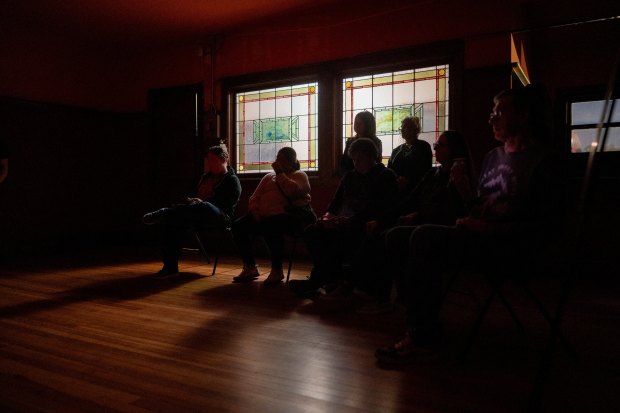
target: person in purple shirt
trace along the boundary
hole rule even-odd
[[[544,238],[543,233],[551,230],[557,199],[552,188],[558,187],[558,180],[553,180],[553,163],[548,161],[545,141],[549,135],[546,128],[547,100],[544,90],[533,85],[522,88],[506,90],[496,96],[489,120],[495,139],[502,144],[488,153],[484,160],[479,178],[477,196],[472,201],[471,214],[457,220],[455,226],[431,225],[419,225],[409,237],[409,254],[407,271],[402,299],[407,307],[407,326],[404,336],[389,346],[377,349],[375,355],[380,362],[388,364],[400,364],[413,361],[419,355],[434,349],[442,335],[439,314],[443,296],[442,275],[457,268],[464,263],[471,263],[480,268],[504,268],[532,255],[539,246],[536,242]]]

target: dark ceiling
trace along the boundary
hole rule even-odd
[[[281,16],[291,16],[324,10],[327,14],[331,7],[337,5],[340,10],[347,1],[337,0],[4,0],[0,12],[0,24],[40,32],[46,32],[94,41],[133,43],[194,40],[207,37],[213,34],[224,33]]]

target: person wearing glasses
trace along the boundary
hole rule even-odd
[[[477,194],[468,216],[456,220],[456,225],[419,225],[409,236],[407,269],[401,297],[407,309],[406,333],[391,345],[377,349],[375,355],[380,362],[386,364],[402,364],[410,362],[436,348],[441,338],[441,325],[439,316],[443,295],[442,276],[465,264],[472,264],[479,268],[498,270],[513,268],[516,263],[534,255],[541,247],[540,243],[554,228],[559,199],[554,192],[561,182],[553,177],[558,170],[548,156],[546,141],[548,137],[548,98],[543,88],[531,85],[522,88],[506,90],[495,96],[493,108],[489,120],[495,139],[502,144],[488,153],[484,159],[479,178]]]
[[[393,149],[387,166],[396,173],[400,193],[405,194],[414,188],[425,174],[432,167],[432,153],[430,143],[419,139],[419,135],[421,131],[420,119],[418,117],[410,116],[403,119],[401,123],[401,136],[405,142]]]

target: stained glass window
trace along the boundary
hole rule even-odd
[[[589,152],[591,146],[596,140],[597,129],[604,107],[604,101],[592,101],[572,102],[569,106],[570,110],[569,116],[570,122],[569,126],[571,143],[571,152],[576,153],[585,152]],[[608,127],[607,135],[604,146],[596,149],[599,151],[620,151],[620,100],[615,100],[614,110],[611,116],[610,121],[605,123],[602,132],[603,134]]]
[[[400,134],[401,120],[408,116],[416,116],[420,118],[422,130],[418,138],[433,144],[442,132],[448,129],[449,77],[449,65],[439,65],[395,72],[347,78],[342,80],[343,105],[343,140],[354,136],[353,123],[357,113],[365,110],[374,114],[377,125],[377,135],[382,142],[384,164],[389,158],[393,149],[404,142]]]
[[[296,150],[303,171],[318,171],[318,139],[317,135],[318,119],[318,83],[311,83],[244,92],[235,94],[236,120],[235,130],[237,146],[237,170],[238,174],[267,172],[272,170],[271,164],[275,159],[278,150],[288,145]]]

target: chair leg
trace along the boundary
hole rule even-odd
[[[470,330],[466,345],[461,355],[461,359],[464,360],[466,359],[470,351],[473,344],[475,338],[478,334],[480,327],[494,299],[497,292],[495,288],[493,288],[486,300],[481,306],[477,317],[471,329]]]
[[[211,276],[214,276],[216,271],[217,266],[219,257],[219,251],[217,251],[214,256],[214,259],[212,272]]]
[[[287,271],[286,284],[288,284],[292,267],[292,265],[294,258],[297,246],[298,238],[299,237],[295,236],[293,242],[293,244],[291,252],[289,258],[288,269]]]
[[[202,254],[205,258],[210,265],[210,260],[205,248],[201,240],[196,232],[194,230],[193,234],[196,241]]]
[[[568,352],[574,359],[578,359],[578,354],[572,345],[566,338],[560,328],[559,323],[556,319],[557,317],[552,316],[544,305],[540,300],[534,293],[529,286],[524,284],[522,287],[532,302],[536,305],[543,316],[548,323],[553,334],[555,334],[556,339],[562,343]],[[562,297],[562,301],[566,298]]]
[[[211,276],[215,275],[219,259],[220,249],[222,242],[217,242],[214,246],[213,265]],[[211,261],[204,245],[196,231],[194,231],[193,234],[196,241],[202,254],[210,265]],[[231,231],[230,227],[224,229],[225,232],[229,232]],[[224,235],[222,235],[222,240]],[[289,270],[290,272],[290,265]]]
[[[468,296],[480,307],[481,303],[478,297],[469,285],[465,284],[464,286],[458,288],[454,288],[453,286],[459,278],[460,271],[457,269],[449,276],[444,289],[443,294],[442,301],[445,301],[447,297],[450,292],[456,293]]]
[[[572,289],[578,275],[578,268],[574,267],[569,276],[563,283],[561,295],[553,316],[548,320],[550,324],[550,332],[536,375],[530,396],[528,402],[528,412],[536,413],[541,412],[542,400],[545,384],[552,368],[554,354],[557,340],[563,340],[565,347],[568,343],[562,334],[561,327],[561,323],[564,313],[566,304],[570,290]],[[577,354],[572,346],[568,346],[571,352],[574,352],[573,357],[578,358]],[[548,315],[550,314],[545,310]]]
[[[488,280],[491,287],[491,291],[485,302],[481,306],[477,317],[470,331],[468,339],[464,350],[463,351],[461,356],[464,361],[472,347],[475,338],[478,334],[480,327],[486,316],[495,297],[498,297],[510,315],[517,328],[519,333],[523,334],[525,330],[523,325],[518,318],[512,307],[502,293],[501,288],[503,284],[501,281],[494,280],[487,277]]]
[[[211,276],[214,276],[216,271],[219,259],[221,242],[217,243],[214,249],[214,260],[212,272]],[[229,227],[224,230],[229,233],[231,231],[230,227]]]
[[[510,315],[520,334],[524,334],[525,333],[525,329],[523,325],[520,321],[509,302],[507,300],[503,294],[499,290],[499,286],[496,293],[498,297]]]

